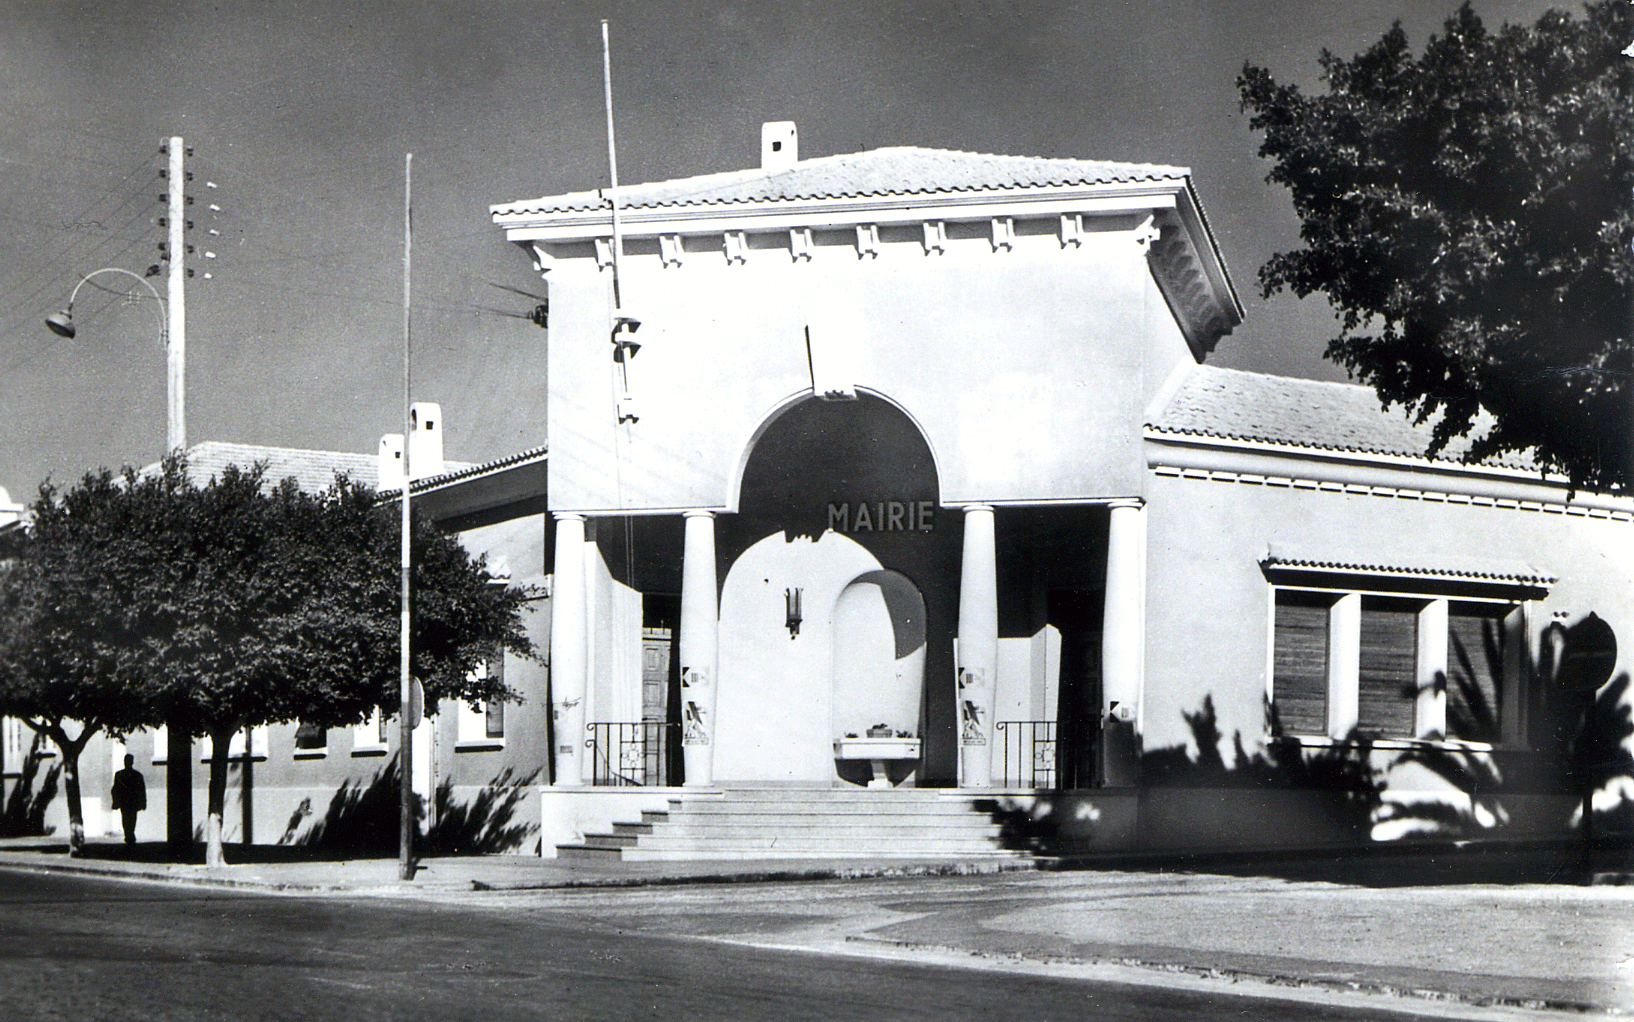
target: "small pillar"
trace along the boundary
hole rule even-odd
[[[713,784],[713,748],[716,702],[718,630],[718,601],[713,511],[685,511],[679,651],[681,671],[682,729],[685,787],[706,787]]]
[[[993,696],[997,662],[998,619],[994,509],[989,505],[965,506],[958,620],[957,704],[959,735],[959,785],[966,788],[991,787],[993,719]]]
[[[577,514],[561,514],[557,516],[554,574],[551,605],[550,673],[555,773],[552,786],[578,786],[584,784],[582,764],[585,738],[585,698],[587,690],[589,655],[587,633],[588,614],[584,569],[585,517]]]
[[[1127,786],[1139,783],[1140,707],[1143,684],[1145,589],[1145,524],[1143,503],[1137,499],[1112,501],[1109,510],[1101,659],[1103,698],[1102,712],[1101,781],[1107,786]]]

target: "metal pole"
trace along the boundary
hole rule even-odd
[[[167,379],[168,389],[166,455],[186,447],[185,410],[185,342],[186,338],[185,283],[186,226],[184,157],[186,152],[183,137],[169,138],[168,153],[168,223],[169,257],[168,296],[170,308],[167,353]]]
[[[412,241],[411,196],[412,154],[405,155],[403,279],[403,484],[401,494],[400,586],[400,781],[399,878],[406,881],[414,878],[413,841],[415,828],[412,768],[412,738],[415,722],[410,719],[412,697],[411,662],[411,511],[410,506],[411,454],[413,429],[410,386],[411,335],[410,330],[410,283]]]
[[[175,136],[168,138],[168,189],[167,216],[169,257],[168,292],[169,307],[166,344],[167,370],[167,426],[165,456],[185,448],[185,347],[186,325],[185,298],[186,211],[185,206],[185,145],[183,137]],[[181,856],[191,847],[193,823],[192,738],[185,715],[177,713],[167,719],[166,779],[167,799],[167,842],[173,856]]]
[[[622,243],[619,203],[619,184],[617,171],[611,84],[609,29],[607,20],[603,18],[601,22],[604,57],[604,94],[606,114],[610,175],[610,191],[612,235],[613,296],[615,313],[621,310],[620,277],[620,267]]]

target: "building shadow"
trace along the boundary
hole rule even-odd
[[[1616,660],[1616,638],[1603,620],[1591,613],[1571,626],[1556,621],[1543,631],[1537,650],[1507,650],[1495,626],[1470,647],[1452,635],[1448,669],[1433,680],[1446,708],[1446,731],[1417,740],[1384,742],[1359,732],[1328,744],[1283,737],[1276,706],[1266,700],[1267,741],[1251,753],[1239,732],[1226,741],[1210,695],[1195,712],[1181,712],[1192,741],[1143,753],[1139,790],[1088,789],[1002,796],[977,802],[1000,827],[1002,845],[1075,864],[1221,872],[1381,886],[1433,884],[1586,882],[1599,872],[1634,872],[1634,695],[1628,673],[1611,676]],[[1504,687],[1486,680],[1516,675],[1517,659],[1522,685]],[[1502,706],[1502,698],[1525,698],[1523,707]],[[1186,852],[1150,852],[1141,849],[1188,847]],[[1418,700],[1421,692],[1404,689],[1402,699]]]
[[[1456,640],[1452,644],[1448,675],[1438,675],[1434,683],[1446,698],[1449,733],[1487,746],[1423,743],[1403,751],[1391,765],[1421,768],[1464,797],[1456,801],[1425,799],[1393,802],[1382,811],[1380,822],[1405,826],[1417,837],[1466,840],[1503,836],[1514,828],[1514,809],[1530,795],[1569,795],[1578,805],[1570,818],[1557,821],[1556,836],[1576,836],[1585,859],[1598,859],[1603,867],[1632,865],[1629,849],[1634,837],[1634,758],[1628,747],[1634,731],[1629,674],[1612,675],[1618,654],[1615,634],[1605,621],[1592,612],[1571,626],[1555,621],[1542,632],[1535,657],[1528,648],[1520,651],[1526,694],[1525,727],[1504,732],[1505,711],[1475,679],[1502,676],[1504,651],[1495,629],[1488,628],[1477,651]]]
[[[1042,855],[1115,861],[1151,854],[1118,851],[1138,847],[1133,839],[1142,826],[1136,816],[1148,812],[1142,805],[1162,803],[1169,812],[1183,792],[1236,792],[1247,813],[1271,823],[1279,809],[1297,803],[1297,815],[1287,821],[1279,836],[1283,841],[1290,826],[1306,832],[1311,840],[1324,845],[1363,844],[1382,801],[1385,782],[1370,739],[1358,733],[1317,748],[1275,738],[1251,754],[1239,733],[1232,738],[1230,761],[1220,752],[1223,738],[1212,697],[1207,695],[1198,711],[1182,713],[1193,741],[1146,752],[1141,757],[1141,788],[1119,794],[1106,789],[1035,792],[1031,797],[982,799],[975,804],[1000,826],[1001,845]],[[1266,706],[1273,736],[1281,731],[1273,706]],[[1232,824],[1242,830],[1252,829],[1247,816]],[[1130,841],[1121,843],[1110,833],[1121,828]],[[1121,797],[1127,809],[1121,816],[1113,807]],[[1193,857],[1174,852],[1165,858],[1177,860]]]
[[[53,761],[41,776],[41,768],[47,759],[41,753],[42,737],[36,734],[23,761],[21,770],[0,808],[0,837],[22,837],[43,836],[53,832],[44,822],[47,809],[52,801],[57,797],[61,770],[60,763]]]
[[[277,847],[338,857],[388,856],[397,854],[400,819],[400,772],[396,755],[369,780],[347,783],[336,791],[322,817],[309,824],[310,808],[304,803],[292,816]],[[539,832],[538,824],[517,819],[520,806],[532,796],[539,770],[523,775],[507,767],[481,787],[474,799],[456,802],[453,782],[445,779],[436,790],[436,821],[416,844],[416,856],[501,854],[516,851]],[[423,800],[417,800],[416,820],[424,816]]]

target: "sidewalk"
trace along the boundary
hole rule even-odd
[[[101,875],[123,879],[171,882],[295,893],[407,895],[423,892],[637,887],[662,885],[978,874],[1036,869],[1032,860],[1001,859],[977,861],[870,859],[705,860],[674,862],[586,862],[508,855],[433,857],[419,861],[414,881],[400,881],[396,858],[325,858],[297,848],[227,846],[228,866],[216,868],[170,862],[164,845],[143,843],[130,848],[114,840],[87,838],[84,856],[71,859],[62,838],[0,839],[0,868],[31,869]]]
[[[1559,850],[1535,849],[1500,856],[1396,855],[1345,861],[1294,858],[1254,864],[1227,860],[1101,864],[1101,868],[1046,873],[1027,861],[790,860],[580,863],[515,856],[428,858],[411,882],[398,881],[396,859],[323,860],[296,849],[228,847],[228,858],[256,859],[217,869],[165,862],[163,846],[90,841],[84,857],[71,860],[61,839],[0,839],[0,868],[76,872],[137,880],[222,886],[294,894],[403,897],[491,891],[1014,873],[1001,899],[942,900],[910,920],[866,929],[846,938],[855,946],[959,953],[974,965],[983,960],[1121,965],[1181,974],[1471,1004],[1618,1014],[1634,1013],[1634,886],[1587,886],[1537,881],[1559,873]]]

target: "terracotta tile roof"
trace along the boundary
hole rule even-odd
[[[440,474],[414,480],[411,487],[411,502],[414,494],[448,485],[462,480],[486,475],[529,462],[545,462],[548,458],[548,445],[543,445],[487,462],[476,464],[462,464],[450,463],[446,471]],[[400,493],[401,486],[380,491],[383,496]]]
[[[1431,438],[1431,424],[1416,425],[1400,406],[1385,412],[1372,387],[1279,376],[1198,365],[1148,429],[1160,435],[1194,436],[1259,442],[1320,450],[1423,458]],[[1537,472],[1535,464],[1523,455],[1511,454],[1481,464]],[[1458,463],[1471,444],[1467,438],[1456,438],[1435,460]]]
[[[1489,562],[1479,566],[1418,563],[1387,561],[1335,552],[1319,553],[1273,544],[1261,562],[1268,570],[1284,569],[1320,572],[1362,574],[1459,581],[1520,584],[1534,586],[1553,586],[1558,580],[1558,575],[1529,563],[1513,562]]]
[[[888,147],[868,151],[803,160],[781,170],[752,169],[620,187],[620,207],[629,209],[1013,190],[1052,187],[1183,180],[1190,174],[1187,168],[1162,165],[996,155],[914,147]],[[595,211],[608,206],[604,191],[595,190],[496,205],[490,208],[495,216]]]
[[[187,448],[189,474],[198,483],[202,484],[219,475],[230,464],[247,467],[258,461],[267,462],[265,481],[269,487],[293,476],[302,490],[320,493],[331,485],[337,472],[344,472],[354,480],[374,485],[378,474],[378,455],[369,455],[240,444],[210,441]],[[144,474],[156,471],[157,465],[149,465],[142,470]]]

